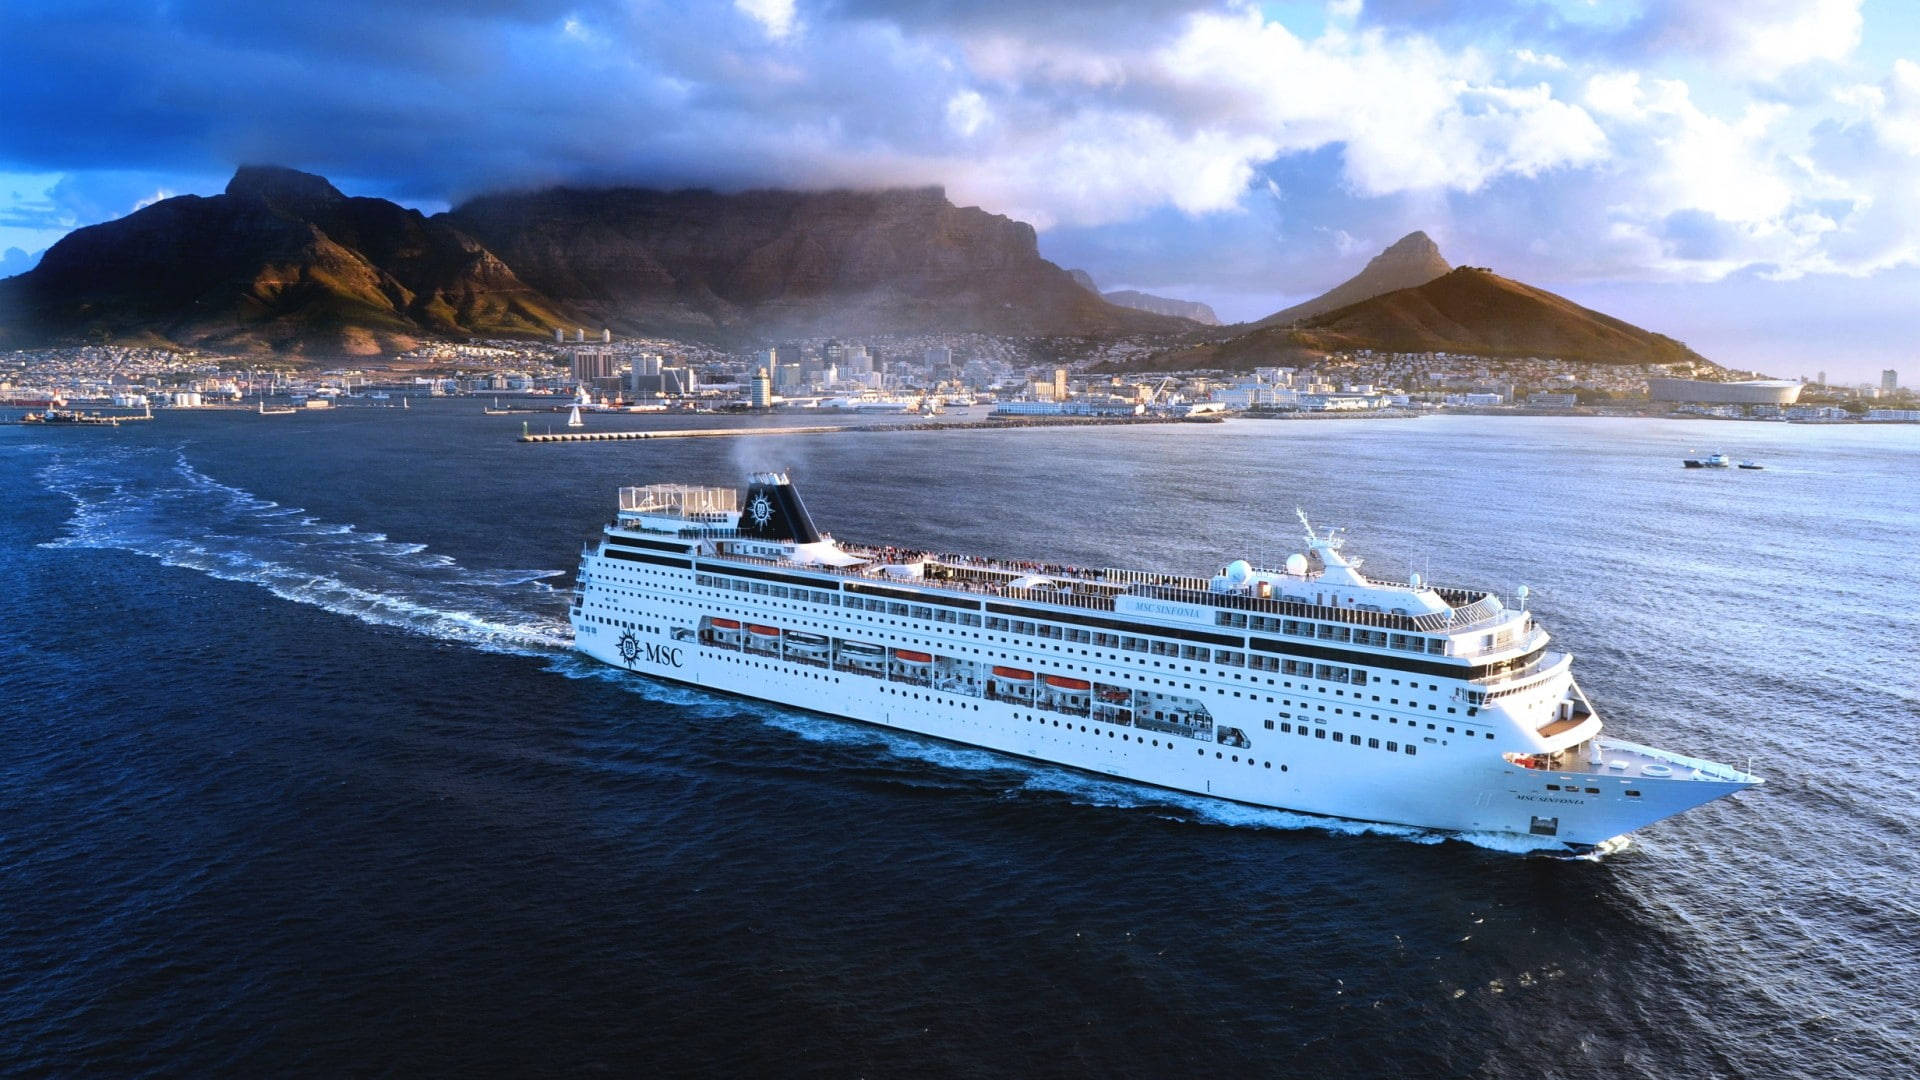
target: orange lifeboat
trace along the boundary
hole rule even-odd
[[[995,666],[992,670],[993,675],[1000,678],[1019,681],[1031,681],[1035,675],[1029,671],[1009,667]]]
[[[1056,675],[1048,675],[1045,680],[1049,686],[1059,689],[1078,692],[1085,692],[1089,690],[1091,685],[1089,681]]]
[[[738,630],[741,624],[735,620],[715,617],[711,620],[712,626],[717,629],[730,630]]]
[[[932,656],[926,653],[903,649],[895,649],[894,654],[897,659],[903,662],[917,664],[927,664],[932,662]]]
[[[750,633],[758,636],[769,637],[776,637],[780,636],[782,632],[779,628],[755,624],[748,627]]]

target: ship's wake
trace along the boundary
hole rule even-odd
[[[564,574],[559,570],[475,570],[417,544],[335,523],[221,483],[194,468],[182,453],[116,449],[86,457],[62,455],[38,471],[43,485],[71,499],[76,507],[61,536],[43,547],[125,550],[220,579],[257,585],[282,598],[364,621],[495,652],[540,656],[566,650],[571,642],[562,599],[544,580]]]

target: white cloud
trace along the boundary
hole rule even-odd
[[[1660,0],[1649,5],[1649,20],[1662,44],[1718,58],[1727,69],[1748,78],[1769,79],[1793,68],[1816,61],[1840,61],[1858,46],[1863,31],[1862,0],[1740,0],[1731,4],[1717,0]]]
[[[796,14],[794,0],[733,0],[736,9],[752,18],[761,25],[769,37],[777,40],[789,37],[795,28]]]

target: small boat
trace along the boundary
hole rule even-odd
[[[1684,467],[1689,468],[1726,468],[1733,464],[1725,453],[1716,453],[1702,458],[1692,458],[1684,459]]]
[[[1738,469],[1757,471],[1766,468],[1757,462],[1749,461],[1743,461],[1738,464]]]
[[[566,426],[570,428],[581,428],[585,426],[580,413],[580,409],[578,405],[574,405],[570,411]]]

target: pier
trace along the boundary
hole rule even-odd
[[[825,434],[845,432],[923,432],[969,430],[990,430],[1041,427],[1079,427],[1182,423],[1182,418],[1154,416],[1134,417],[1025,417],[942,422],[813,425],[748,428],[714,428],[635,431],[524,433],[517,437],[517,442],[534,444],[627,441],[647,439],[702,438],[743,436]]]

